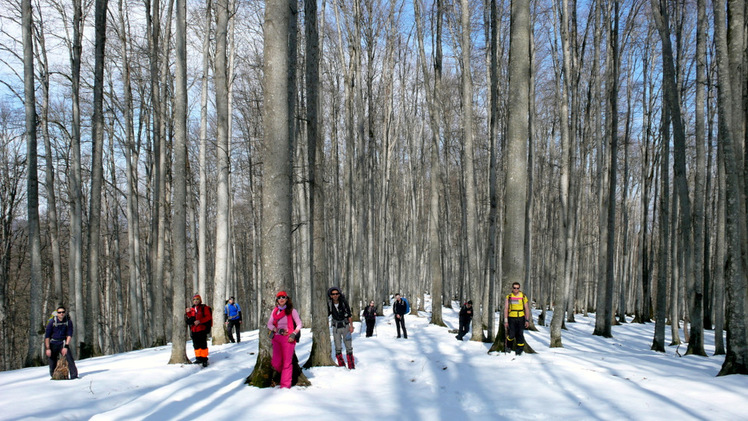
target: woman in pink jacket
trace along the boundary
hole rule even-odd
[[[302,323],[297,311],[293,307],[292,301],[285,291],[281,291],[276,294],[276,307],[272,310],[271,315],[267,323],[268,329],[274,333],[272,340],[272,359],[271,363],[274,369],[280,373],[280,384],[281,388],[290,388],[292,380],[293,367],[292,363],[296,344],[302,327]]]

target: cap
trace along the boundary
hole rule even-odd
[[[282,296],[286,296],[287,298],[288,294],[284,291],[280,291],[276,294],[276,298]]]
[[[194,301],[194,299],[198,299],[202,302],[201,296],[199,294],[195,294],[192,298]]]

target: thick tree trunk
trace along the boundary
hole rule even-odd
[[[317,0],[306,0],[304,4],[306,48],[306,61],[305,66],[307,101],[306,123],[308,147],[310,198],[310,220],[311,243],[310,247],[311,277],[310,283],[312,326],[313,343],[309,358],[305,364],[306,368],[317,366],[335,366],[331,356],[331,344],[327,313],[327,300],[325,282],[329,279],[326,255],[327,242],[324,213],[325,198],[324,167],[324,143],[321,133],[321,119],[318,113],[320,102],[319,66],[320,56],[317,17]]]
[[[289,80],[287,76],[289,69],[289,46],[288,41],[292,8],[288,0],[275,0],[267,3],[265,11],[264,42],[264,81],[265,95],[263,124],[264,140],[262,145],[263,169],[262,209],[263,213],[261,222],[262,236],[261,258],[263,282],[262,304],[263,314],[269,315],[274,305],[275,293],[280,290],[291,291],[294,286],[291,249],[291,165],[292,155],[288,119],[293,110],[289,108]],[[260,326],[260,339],[258,354],[254,369],[244,382],[252,386],[269,387],[273,379],[273,370],[271,365],[272,345],[266,329]],[[310,385],[295,359],[293,385]]]
[[[187,232],[186,201],[187,191],[186,185],[187,179],[187,82],[186,19],[187,13],[186,0],[176,0],[176,57],[174,127],[175,134],[173,147],[174,153],[173,180],[173,211],[172,228],[173,232],[172,297],[172,310],[171,314],[172,332],[171,338],[172,348],[169,364],[181,364],[189,362],[186,353],[186,329],[183,324],[184,316],[184,309],[187,305],[185,287],[187,279],[186,272]]]
[[[215,2],[216,8],[216,41],[215,64],[214,70],[215,78],[217,126],[216,157],[218,169],[217,176],[217,184],[215,262],[215,271],[213,279],[213,297],[210,301],[217,315],[224,306],[229,273],[230,255],[230,186],[229,182],[230,172],[229,108],[228,99],[229,88],[227,47],[230,13],[228,0],[219,0]],[[222,323],[214,323],[211,332],[213,345],[225,344],[229,341]]]

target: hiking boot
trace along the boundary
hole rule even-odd
[[[345,367],[346,365],[344,361],[341,353],[337,353],[339,354],[336,354],[336,359],[339,367]]]
[[[523,348],[525,347],[521,346],[523,347],[518,347],[516,350],[516,355],[519,356],[523,353]]]
[[[354,358],[352,353],[347,353],[348,368],[351,369],[355,369],[355,367]]]
[[[205,367],[207,367],[209,364],[208,360],[206,357],[202,362],[202,366]]]

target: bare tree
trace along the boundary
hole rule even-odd
[[[42,314],[42,280],[41,239],[39,219],[37,153],[37,139],[36,100],[34,83],[33,26],[31,0],[22,0],[22,30],[23,44],[25,120],[27,152],[27,186],[29,255],[30,261],[30,291],[29,314],[28,349],[25,361],[25,366],[41,365],[41,342],[38,330],[43,323]]]
[[[187,85],[186,16],[187,12],[186,0],[176,0],[176,58],[174,128],[175,132],[174,143],[173,194],[173,217],[172,221],[173,239],[173,266],[172,338],[172,350],[169,364],[180,364],[189,362],[186,353],[186,329],[183,324],[183,310],[185,306],[186,264],[187,241],[186,228],[187,223],[186,214],[187,203],[186,199],[187,191],[186,186],[187,178],[186,174],[187,166]]]
[[[288,42],[291,14],[289,0],[274,0],[266,3],[264,34],[264,82],[265,94],[263,124],[264,140],[262,145],[263,165],[263,179],[262,200],[263,216],[261,221],[262,237],[261,263],[263,280],[262,297],[262,314],[269,314],[274,305],[275,292],[284,289],[288,292],[294,286],[291,247],[291,165],[292,153],[288,121],[290,113],[288,96],[290,92],[288,84],[289,59]],[[258,355],[253,371],[246,379],[247,384],[259,387],[267,387],[271,385],[273,374],[271,362],[272,349],[271,339],[261,327]],[[294,361],[294,385],[306,385],[310,384]]]
[[[734,138],[735,114],[731,112],[732,98],[740,93],[734,91],[727,71],[730,61],[736,61],[730,56],[741,52],[728,49],[724,0],[714,0],[714,28],[717,57],[718,77],[719,140],[725,150],[721,156],[724,160],[725,174],[726,211],[725,238],[727,245],[726,254],[725,281],[727,301],[726,307],[727,339],[727,355],[718,375],[741,374],[748,374],[748,335],[745,318],[746,274],[743,257],[744,244],[742,235],[745,223],[745,208],[740,181],[739,154],[738,139]]]
[[[324,214],[325,196],[324,169],[324,141],[321,135],[320,126],[321,119],[318,113],[320,102],[319,61],[319,39],[317,17],[317,0],[306,0],[304,4],[306,48],[306,86],[307,96],[306,121],[309,167],[310,203],[310,216],[309,220],[311,236],[310,254],[311,268],[311,302],[313,343],[309,358],[304,367],[335,365],[331,356],[331,345],[327,314],[327,299],[325,291],[324,282],[329,279],[326,255],[327,243]]]

